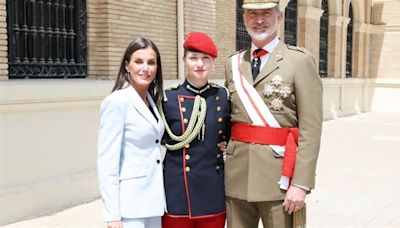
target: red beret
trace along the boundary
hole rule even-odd
[[[204,33],[200,32],[191,32],[186,35],[185,40],[183,47],[188,50],[196,51],[204,53],[209,55],[214,58],[218,57],[217,56],[217,48],[212,40],[209,36]]]

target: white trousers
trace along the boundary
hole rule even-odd
[[[122,220],[123,224],[123,228],[161,228],[161,217],[159,216],[155,217],[141,218],[123,218]]]

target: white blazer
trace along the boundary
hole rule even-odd
[[[101,104],[97,163],[98,169],[99,187],[102,198],[104,211],[104,222],[121,220],[123,218],[141,218],[157,216],[162,216],[166,208],[164,188],[163,185],[163,170],[161,158],[161,141],[164,131],[164,127],[154,102],[149,94],[147,94],[147,99],[158,119],[158,122],[144,102],[136,91],[131,85],[120,90],[115,91],[106,97]]]

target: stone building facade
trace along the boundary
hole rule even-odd
[[[146,1],[130,0],[0,0],[0,215],[0,225],[56,211],[64,207],[86,202],[99,196],[96,179],[96,153],[99,103],[111,90],[124,49],[133,38],[143,36],[151,38],[159,47],[162,57],[163,73],[167,84],[183,79],[182,46],[184,35],[191,31],[203,31],[211,36],[219,48],[219,56],[211,79],[221,82],[224,77],[224,63],[226,58],[237,50],[237,27],[241,23],[236,14],[240,9],[240,0],[150,0]],[[400,0],[281,0],[282,11],[286,5],[293,7],[295,18],[288,17],[296,30],[288,32],[288,27],[281,23],[280,34],[281,39],[291,38],[299,46],[303,46],[311,52],[320,68],[324,89],[324,120],[374,110],[400,112],[400,23],[397,15],[400,10]],[[15,42],[10,33],[12,29],[24,32],[32,27],[14,27],[9,22],[12,18],[9,5],[14,4],[37,4],[42,11],[47,6],[60,7],[68,13],[74,3],[81,4],[85,10],[77,12],[80,19],[77,23],[84,24],[86,35],[79,38],[87,54],[83,57],[86,76],[78,78],[64,78],[62,74],[58,79],[26,77],[17,78],[11,77],[12,53],[27,53],[26,49],[12,46]],[[65,34],[64,41],[73,40],[74,32],[62,30],[54,35]],[[49,51],[34,45],[34,53],[42,53],[42,57]],[[64,44],[64,57],[81,50],[68,50]],[[48,35],[40,26],[35,34]],[[31,12],[32,8],[26,7],[16,13]],[[66,66],[74,61],[67,60]],[[70,20],[75,18],[65,17]]]

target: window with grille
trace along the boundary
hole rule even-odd
[[[7,1],[8,45],[8,53],[9,75],[9,79],[18,78],[82,78],[87,76],[87,47],[86,26],[87,22],[86,11],[86,0],[16,0],[12,1]]]
[[[242,14],[243,14],[242,3],[243,5],[243,0],[237,0],[236,15],[236,50],[242,50],[246,49],[250,46],[251,42],[251,39],[247,32],[247,31],[244,24]]]
[[[352,76],[352,52],[353,34],[353,12],[352,5],[350,2],[349,11],[349,15],[350,21],[348,25],[347,31],[347,35],[346,54],[346,78],[351,78]]]
[[[291,45],[296,46],[297,44],[297,1],[295,0],[290,0],[285,10],[285,37],[284,42]]]
[[[321,17],[320,22],[320,52],[319,50],[320,55],[319,66],[319,70],[320,76],[324,78],[327,77],[328,56],[328,42],[329,22],[329,15],[328,4],[328,0],[323,0],[322,3],[322,10],[324,11]]]

